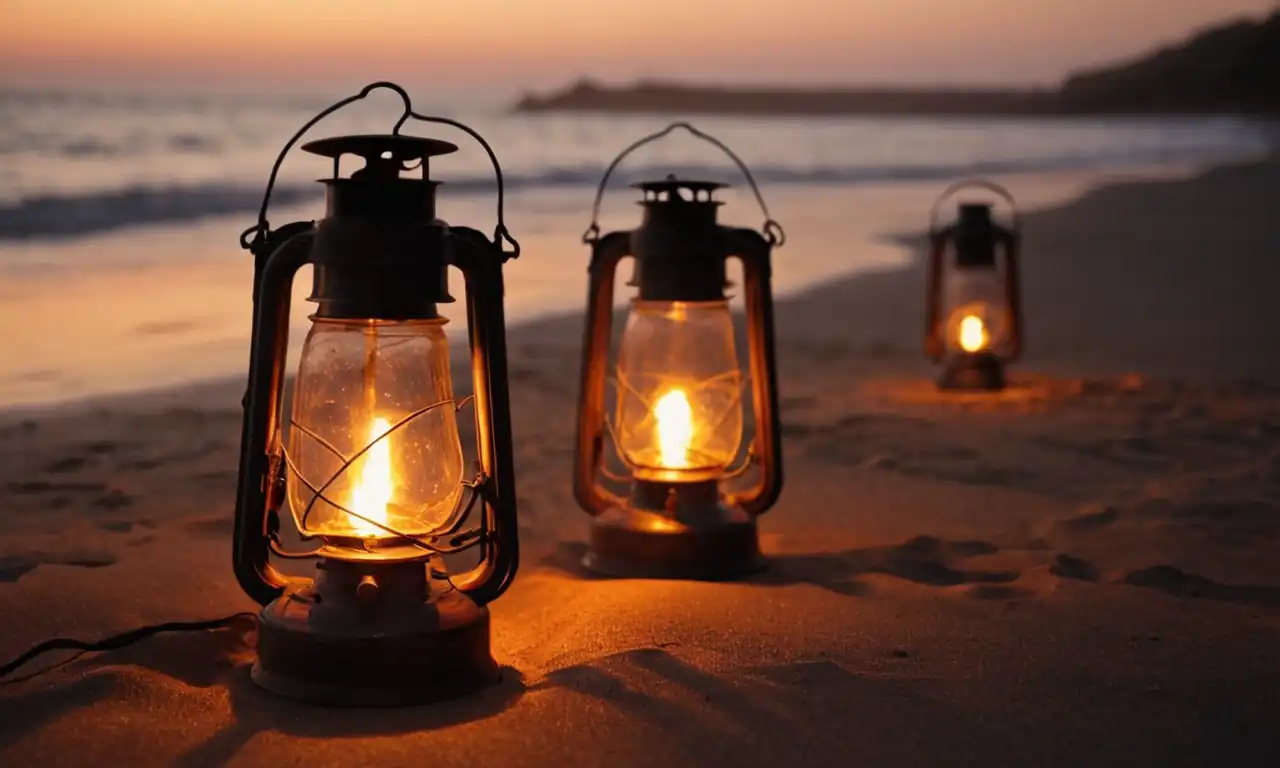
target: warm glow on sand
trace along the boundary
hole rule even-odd
[[[979,351],[987,346],[989,342],[989,334],[982,320],[974,315],[968,315],[959,323],[958,337],[959,343],[963,350],[970,353]]]
[[[348,515],[351,524],[357,534],[363,536],[386,536],[388,532],[372,523],[378,523],[384,526],[388,524],[387,507],[392,498],[393,484],[389,438],[379,439],[392,427],[385,418],[378,417],[371,420],[367,439],[372,446],[357,460],[358,478],[352,492],[350,509],[360,516]]]
[[[655,405],[654,412],[657,425],[661,466],[668,469],[680,469],[689,467],[688,453],[693,437],[693,418],[692,409],[687,396],[682,389],[672,389],[660,398]]]

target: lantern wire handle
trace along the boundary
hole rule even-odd
[[[985,189],[1003,199],[1009,206],[1011,213],[1011,226],[1016,231],[1020,229],[1020,219],[1017,204],[1011,193],[1001,186],[986,179],[971,178],[958,181],[949,186],[935,201],[930,212],[929,232],[934,235],[938,230],[938,217],[941,206],[959,192],[968,189]]]
[[[733,161],[745,177],[765,217],[763,228],[764,236],[772,247],[781,247],[786,241],[785,233],[781,225],[772,217],[762,194],[748,166],[724,143],[712,136],[701,131],[688,122],[682,121],[670,124],[666,128],[635,141],[620,153],[608,166],[598,186],[592,209],[592,221],[583,236],[583,243],[590,244],[599,238],[600,232],[598,221],[600,209],[610,176],[627,156],[644,145],[665,137],[677,129],[683,128],[696,137],[714,145]]]
[[[513,251],[503,251],[503,261],[520,257],[521,246],[510,233],[505,224],[504,215],[504,202],[505,194],[503,173],[496,154],[486,140],[476,131],[463,123],[449,118],[425,115],[409,110],[401,123],[408,117],[424,122],[446,125],[465,132],[478,142],[489,157],[495,173],[497,189],[497,223],[494,234],[494,243],[500,247],[503,239],[512,246]]]
[[[345,456],[337,447],[314,432],[295,421],[291,424],[338,458],[343,465],[319,488],[307,480],[297,468],[287,450],[282,448],[283,457],[288,470],[313,494],[303,514],[301,525],[305,526],[316,501],[323,501],[351,516],[433,554],[452,554],[470,547],[484,536],[484,531],[475,529],[459,532],[488,483],[488,478],[483,471],[478,471],[472,480],[459,483],[471,493],[460,499],[444,525],[423,536],[411,535],[355,511],[325,495],[325,491],[361,456],[376,444],[421,415],[451,403],[457,412],[472,401],[474,396],[469,396],[460,401],[443,400],[409,414],[350,457]],[[303,559],[319,555],[323,548],[302,552],[284,551],[275,541],[272,547],[273,553],[288,559]],[[436,543],[443,539],[447,544]]]
[[[321,486],[304,511],[301,520],[301,525],[306,525],[315,503],[328,488],[362,456],[387,437],[405,426],[420,416],[446,405],[451,405],[455,407],[455,413],[459,406],[454,400],[449,399],[437,402],[413,412],[396,422],[375,439],[345,459],[343,463],[335,473]],[[374,521],[367,520],[363,516],[356,514],[358,518],[375,525],[380,525]]]
[[[248,250],[270,230],[267,215],[271,197],[281,167],[287,155],[298,141],[313,127],[328,116],[357,101],[362,100],[378,89],[388,89],[396,93],[403,102],[404,111],[393,127],[392,134],[398,136],[403,125],[412,113],[411,100],[408,94],[400,85],[387,81],[379,81],[366,86],[358,93],[335,102],[317,114],[304,124],[288,141],[277,156],[270,173],[259,212],[257,223],[243,232],[240,237],[241,248]]]
[[[510,244],[513,250],[503,252],[504,260],[517,258],[520,253],[520,246],[505,226],[504,209],[505,192],[503,175],[498,158],[490,146],[479,133],[462,123],[448,118],[427,116],[413,111],[411,98],[403,87],[388,81],[379,81],[366,86],[358,93],[335,102],[307,121],[288,141],[277,156],[270,173],[259,212],[257,223],[243,232],[239,238],[242,249],[249,250],[270,231],[267,215],[271,196],[284,160],[296,143],[313,127],[328,116],[357,101],[362,100],[378,89],[387,89],[397,93],[403,104],[403,111],[392,128],[392,136],[399,136],[404,124],[411,118],[426,122],[448,125],[462,130],[478,141],[487,153],[494,168],[497,186],[497,224],[494,235],[494,243],[500,247],[503,240]]]
[[[622,446],[620,431],[609,414],[605,412],[603,420],[605,428],[614,444],[617,457],[628,470],[634,471],[639,466],[629,460]],[[612,379],[616,389],[621,388],[629,392],[646,406],[646,411],[652,414],[655,410],[654,406],[645,395],[638,390],[620,372]],[[740,377],[734,389],[734,396],[729,408],[725,409],[718,420],[709,426],[706,430],[714,432],[727,420],[733,407],[739,403],[743,395],[744,383]],[[726,477],[733,477],[743,474],[749,467],[752,460],[752,451],[749,447],[743,466],[726,472]],[[709,386],[721,379],[740,376],[740,372],[734,371],[720,374],[698,383],[702,386]],[[602,463],[601,474],[612,480],[627,480],[631,479],[616,476],[607,471]],[[709,455],[705,450],[691,449],[703,455]],[[740,445],[734,450],[735,458],[740,449]],[[733,467],[732,461],[728,466]]]

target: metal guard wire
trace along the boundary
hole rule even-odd
[[[403,126],[410,118],[424,122],[447,125],[466,132],[480,144],[487,154],[494,168],[497,188],[497,221],[493,241],[503,253],[503,260],[518,258],[520,254],[520,245],[506,227],[504,214],[505,198],[504,178],[497,156],[485,139],[476,131],[462,123],[448,118],[423,115],[413,111],[411,99],[406,90],[397,84],[385,80],[366,85],[358,94],[341,99],[320,112],[303,125],[289,140],[276,158],[269,176],[260,208],[257,223],[240,234],[240,244],[243,249],[252,250],[255,244],[262,241],[270,231],[267,215],[271,197],[282,165],[287,155],[299,140],[315,125],[330,115],[355,102],[367,98],[374,90],[383,89],[391,90],[399,96],[403,104],[403,112],[394,125],[392,135],[398,137]],[[504,240],[512,247],[511,251],[502,250],[501,245]]]
[[[721,479],[730,480],[743,476],[756,461],[754,440],[749,442],[743,455],[725,468]],[[619,431],[608,411],[603,414],[603,424],[614,446],[614,454],[628,471],[634,472],[639,467],[630,461],[622,447]],[[648,410],[652,413],[654,409],[639,392],[620,374],[608,377],[616,393],[624,389],[630,392],[636,397],[650,406]],[[600,473],[607,479],[617,482],[630,482],[632,477],[619,475],[611,470],[603,461],[600,466]],[[745,388],[745,380],[740,380],[735,390],[734,407],[740,402]],[[712,427],[714,431],[728,416],[728,410]],[[740,375],[739,371],[732,374],[720,374],[707,381],[734,375]]]
[[[425,536],[414,536],[367,517],[326,496],[323,492],[356,461],[376,444],[420,416],[446,405],[453,405],[456,412],[464,407],[474,398],[470,396],[460,401],[444,400],[415,411],[398,421],[376,439],[370,442],[350,457],[346,457],[332,444],[308,428],[291,420],[291,427],[299,430],[342,460],[343,464],[324,484],[317,488],[299,472],[296,465],[286,449],[282,445],[281,452],[288,471],[311,491],[312,496],[302,516],[301,526],[305,526],[317,500],[323,501],[351,516],[376,527],[410,544],[434,554],[452,554],[471,547],[483,540],[485,532],[481,527],[460,532],[476,502],[487,489],[488,477],[479,470],[471,481],[462,481],[461,486],[471,492],[461,497],[447,520],[448,524]],[[298,559],[316,556],[321,549],[304,552],[291,552],[283,549],[277,541],[273,541],[273,553],[286,558]]]
[[[583,235],[583,243],[590,244],[599,238],[600,232],[598,221],[600,209],[610,176],[627,156],[644,145],[665,137],[677,129],[684,129],[694,136],[711,144],[719,149],[734,162],[747,181],[765,218],[762,229],[765,237],[772,247],[781,247],[786,241],[784,229],[771,215],[759,187],[748,167],[726,144],[684,121],[678,121],[657,132],[644,137],[634,142],[621,152],[608,166],[598,186],[592,208],[592,217],[590,225]]]

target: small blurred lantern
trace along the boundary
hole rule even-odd
[[[255,311],[234,537],[234,570],[244,590],[262,605],[254,681],[279,695],[333,705],[388,706],[449,698],[497,681],[498,669],[490,653],[488,602],[503,593],[517,569],[516,507],[504,332],[502,262],[519,251],[501,221],[501,173],[490,147],[472,130],[447,119],[417,115],[400,87],[380,82],[318,115],[292,138],[273,168],[259,221],[241,240],[255,254]],[[309,142],[303,150],[332,159],[325,219],[270,230],[265,215],[279,165],[293,144],[321,118],[380,87],[397,91],[406,109],[391,135],[343,136]],[[435,217],[436,181],[429,180],[429,158],[457,151],[449,142],[401,135],[398,128],[409,118],[458,126],[479,140],[489,153],[498,176],[499,225],[492,241],[476,230],[449,226]],[[451,265],[465,276],[479,467],[474,476],[465,474],[451,378],[448,343],[436,305],[452,301],[446,280]],[[304,263],[313,266],[315,314],[301,354],[288,428],[280,425],[292,280]],[[288,551],[281,545],[279,509],[287,498],[300,537],[319,542],[310,552]],[[272,564],[272,558],[317,558],[314,581],[287,577]],[[441,556],[479,546],[479,565],[464,573],[447,576]],[[343,179],[339,161],[348,154],[363,158],[365,166]],[[482,521],[465,528],[476,499],[483,503]],[[420,166],[419,179],[400,176]],[[503,238],[517,249],[504,253]]]
[[[1005,365],[1016,360],[1022,352],[1023,332],[1019,275],[1019,235],[1015,202],[1006,190],[990,182],[969,180],[958,183],[945,191],[935,204],[931,214],[931,254],[928,271],[925,347],[930,358],[945,365],[938,387],[949,390],[999,390],[1005,388]],[[936,219],[941,206],[958,192],[976,188],[985,189],[1003,198],[1010,206],[1013,218],[1009,229],[994,222],[990,203],[960,202],[957,221],[939,229]]]
[[[579,407],[575,476],[575,499],[593,518],[586,567],[611,576],[724,579],[756,571],[765,565],[758,546],[756,518],[770,509],[779,497],[783,480],[776,383],[770,261],[772,249],[783,242],[782,228],[771,219],[749,170],[725,145],[687,124],[679,122],[628,147],[608,168],[596,194],[592,223],[583,239],[592,249]],[[596,219],[610,175],[628,153],[681,127],[721,148],[745,174],[767,218],[763,232],[718,225],[715,192],[722,184],[674,178],[637,184],[645,217],[638,229],[601,235]],[[734,256],[743,263],[747,330],[754,432],[744,447],[744,378],[736,349],[735,330],[727,296],[726,262]],[[607,414],[606,385],[612,330],[615,273],[620,259],[631,256],[636,268],[630,285],[638,288],[616,353],[614,419]],[[609,474],[603,454],[607,430],[627,474]],[[727,482],[745,474],[756,463],[760,477],[742,492],[732,492]],[[625,494],[609,488],[608,480],[628,485]]]

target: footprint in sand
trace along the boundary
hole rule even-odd
[[[120,444],[116,442],[107,440],[95,441],[84,444],[84,450],[93,455],[107,455],[115,453],[120,448]]]
[[[965,595],[972,599],[992,601],[1007,601],[1024,599],[1034,596],[1035,593],[1028,589],[1006,585],[992,584],[976,584],[966,588]]]
[[[45,472],[52,474],[60,474],[74,472],[84,468],[88,462],[85,458],[78,456],[68,456],[54,461],[45,467]]]
[[[997,553],[998,549],[988,542],[974,541],[947,542],[930,536],[920,536],[899,545],[865,550],[867,572],[891,575],[918,583],[936,586],[955,586],[963,584],[982,583],[994,584],[1015,581],[1018,577],[1017,572],[1005,571],[964,570],[955,567],[955,561]]]
[[[1059,452],[1073,454],[1128,470],[1150,470],[1167,466],[1171,460],[1160,446],[1148,436],[1132,436],[1121,438],[1107,438],[1083,441],[1069,440],[1050,435],[1039,435],[1028,438],[1034,446]]]
[[[795,396],[787,396],[781,397],[779,402],[780,408],[783,412],[793,409],[804,409],[817,405],[819,401],[816,397],[808,395],[799,395]]]
[[[133,328],[135,334],[146,336],[180,335],[199,328],[206,321],[202,319],[181,319],[183,320],[160,321],[143,322]]]
[[[196,479],[202,481],[218,483],[233,481],[237,479],[238,475],[237,471],[233,469],[221,469],[201,472],[196,475]]]
[[[787,422],[780,426],[781,434],[784,440],[802,440],[809,437],[815,432],[815,428],[807,424],[796,422]]]
[[[229,539],[233,535],[234,527],[234,517],[224,516],[194,519],[184,523],[183,528],[188,532],[200,538],[211,538],[221,540]]]
[[[1280,588],[1250,585],[1232,585],[1219,583],[1200,575],[1187,573],[1171,565],[1157,565],[1131,572],[1122,579],[1122,583],[1156,590],[1174,597],[1202,599],[1269,609],[1280,609]]]
[[[970,485],[1009,487],[1025,487],[1036,482],[1037,476],[1024,468],[994,466],[984,462],[981,452],[967,445],[943,440],[936,432],[936,424],[925,419],[896,413],[847,414],[830,426],[813,426],[794,423],[784,429],[784,434],[796,439],[810,438],[803,449],[805,455],[816,460],[857,468],[895,472],[912,477],[920,477]]]
[[[1050,534],[1069,537],[1083,535],[1095,532],[1114,524],[1120,519],[1120,513],[1112,506],[1090,505],[1085,507],[1085,511],[1074,517],[1068,518],[1055,522],[1051,527]]]
[[[134,520],[124,519],[101,520],[96,525],[101,529],[109,532],[120,533],[131,533],[135,527],[147,529],[154,529],[158,527],[156,521],[146,517]]]
[[[1025,488],[1033,484],[1037,477],[1034,473],[1024,469],[992,466],[984,463],[968,467],[937,467],[913,466],[898,470],[907,474],[926,477],[969,485],[974,485],[1016,488]]]
[[[1273,504],[1256,500],[1230,500],[1193,502],[1178,504],[1163,498],[1152,498],[1138,504],[1133,511],[1134,517],[1140,520],[1204,532],[1222,540],[1235,540],[1255,545],[1258,540],[1273,538],[1280,532],[1280,510]]]
[[[13,435],[30,435],[38,431],[39,426],[38,422],[31,420],[24,420],[0,428],[0,437],[7,437]]]
[[[972,569],[960,567],[959,561],[975,557],[997,554],[999,550],[994,544],[982,541],[945,541],[929,536],[920,536],[897,545],[874,547],[831,553],[777,556],[770,570],[755,578],[755,582],[764,585],[785,585],[808,583],[841,594],[861,597],[869,594],[869,588],[859,577],[872,574],[885,575],[928,586],[945,587],[980,584],[992,585],[1007,584],[1017,580],[1021,574],[1015,571]],[[1009,596],[1019,596],[1010,590]]]
[[[1049,567],[1050,573],[1060,578],[1073,580],[1094,582],[1098,580],[1100,576],[1098,569],[1084,559],[1060,552]]]
[[[166,463],[166,459],[160,458],[145,458],[124,462],[119,465],[121,470],[140,471],[146,471],[160,467]]]
[[[0,583],[13,582],[42,565],[65,565],[89,568],[102,568],[113,564],[117,561],[113,556],[103,553],[80,553],[56,555],[36,552],[0,557]]]
[[[92,506],[103,509],[112,511],[127,507],[133,504],[134,498],[129,494],[119,489],[110,489],[106,494],[96,499],[92,502]]]
[[[106,489],[106,483],[100,482],[53,482],[42,480],[20,481],[7,483],[6,490],[16,495],[29,495],[53,492],[98,492]]]

